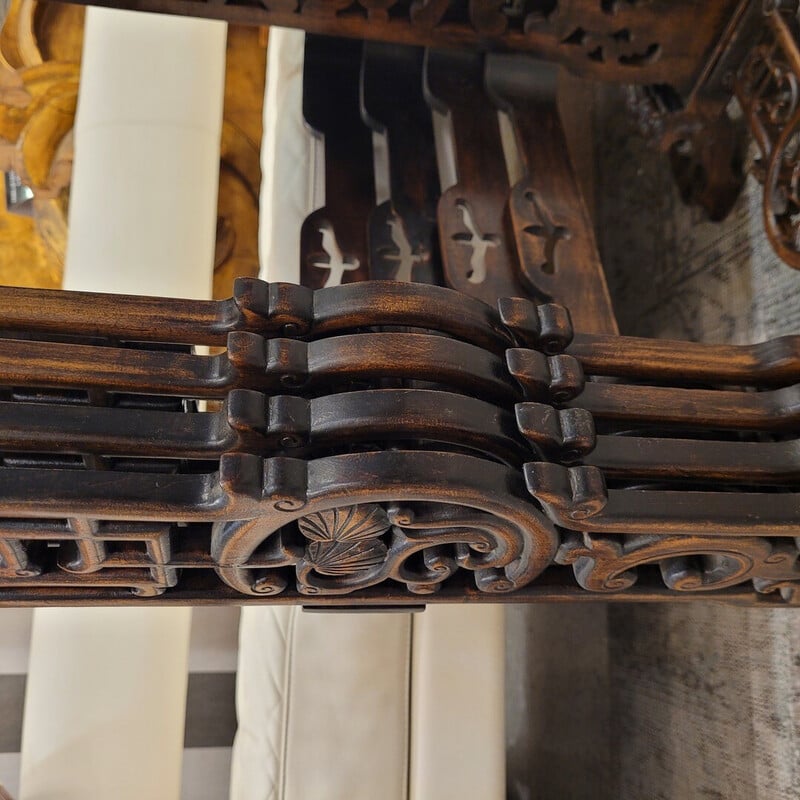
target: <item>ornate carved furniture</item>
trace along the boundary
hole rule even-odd
[[[588,590],[625,598],[734,587],[732,598],[774,591],[791,600],[798,569],[797,455],[791,435],[797,428],[798,343],[791,337],[751,348],[683,344],[584,334],[574,342],[568,314],[562,307],[503,297],[497,309],[444,288],[371,281],[319,290],[242,280],[229,302],[175,301],[6,289],[2,300],[7,338],[0,343],[0,369],[12,389],[3,403],[3,562],[7,599],[121,600],[126,596],[238,601],[254,596],[310,604],[407,604],[429,599],[556,597]],[[224,344],[225,351],[207,357],[182,351],[185,344]],[[213,410],[197,411],[196,399],[219,402]]]
[[[795,232],[798,201],[796,187],[797,84],[800,77],[800,35],[797,0],[715,0],[701,4],[688,0],[522,0],[515,2],[488,0],[285,0],[255,3],[244,0],[93,0],[94,5],[223,19],[236,23],[298,27],[314,33],[423,46],[520,52],[560,64],[580,76],[631,85],[631,106],[640,117],[643,130],[670,157],[685,200],[702,205],[713,220],[726,216],[744,181],[746,152],[742,121],[731,112],[730,100],[737,97],[761,154],[752,172],[764,183],[764,221],[775,250],[792,267],[800,266]]]
[[[525,601],[568,598],[659,599],[713,596],[741,602],[792,602],[798,569],[798,344],[793,337],[750,347],[716,347],[618,337],[591,226],[570,162],[555,100],[554,68],[526,58],[307,37],[304,115],[324,138],[325,202],[305,220],[300,239],[301,287],[242,279],[228,302],[167,301],[8,290],[2,296],[4,339],[0,342],[4,467],[0,475],[2,603],[269,602],[335,606],[406,606],[439,601]],[[698,196],[715,209],[732,184],[736,140],[723,106],[709,102],[716,72],[753,27],[748,3],[672,4],[664,22],[659,4],[589,3],[537,7],[516,18],[491,4],[365,4],[304,3],[302,11],[174,4],[243,19],[299,23],[312,30],[438,44],[493,43],[564,61],[585,75],[648,85],[633,96],[639,104],[661,102],[663,113],[644,115],[650,126],[693,133],[668,144],[679,176],[689,160],[711,176]],[[701,119],[712,119],[729,146],[697,152]],[[388,166],[373,155],[374,132],[385,138]],[[187,350],[198,345],[224,348],[206,357]]]

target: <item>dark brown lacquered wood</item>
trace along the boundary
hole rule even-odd
[[[761,537],[725,537],[681,534],[674,536],[633,535],[621,538],[585,534],[581,537],[573,534],[566,537],[557,556],[558,563],[572,564],[576,579],[581,587],[591,592],[612,593],[632,588],[640,579],[640,570],[656,568],[665,586],[677,593],[719,592],[729,587],[749,582],[761,593],[782,593],[785,598],[800,575],[796,551],[783,540],[771,540]]]
[[[494,56],[488,60],[486,81],[495,100],[511,117],[523,173],[512,187],[508,198],[509,234],[516,247],[519,275],[533,296],[546,300],[556,300],[569,308],[576,330],[617,334],[611,302],[600,260],[592,223],[572,166],[556,98],[557,70],[551,66],[520,58]]]
[[[751,345],[721,345],[628,337],[575,334],[568,352],[579,360],[587,374],[660,381],[740,384],[751,386],[784,386],[800,382],[800,336],[786,336]]]
[[[440,323],[410,290],[412,318],[476,339],[473,324],[492,350],[440,335],[402,332],[323,336],[310,342],[233,331],[226,352],[209,358],[184,352],[13,339],[0,341],[5,381],[18,386],[0,399],[0,449],[0,588],[18,598],[80,599],[87,588],[104,601],[180,596],[229,598],[223,584],[240,594],[307,602],[347,596],[355,606],[394,596],[391,585],[403,586],[402,605],[432,594],[461,599],[522,591],[534,580],[542,587],[526,597],[556,598],[572,582],[578,591],[651,597],[653,575],[659,576],[662,594],[714,591],[716,595],[742,583],[790,601],[800,578],[796,440],[746,442],[693,439],[693,430],[720,428],[798,433],[800,408],[796,385],[760,392],[587,382],[577,358],[557,352],[570,341],[569,318],[554,308],[517,300],[500,303],[500,326],[482,304],[473,305],[473,323]],[[625,427],[673,425],[680,439],[595,435],[593,417]],[[221,409],[197,413],[185,399],[202,393],[225,400]],[[181,400],[169,408],[119,391],[167,392]],[[337,325],[359,330],[352,317],[365,313],[366,286]],[[387,380],[428,381],[440,389],[384,388]],[[314,298],[311,317],[337,330],[333,307],[318,315]],[[499,338],[543,348],[510,347],[502,360],[495,354]],[[709,375],[715,375],[726,353],[706,351]],[[402,284],[381,284],[375,296],[404,295]],[[651,480],[677,488],[640,485]],[[340,387],[371,386],[340,394]]]
[[[369,380],[391,377],[431,382],[468,393],[486,400],[507,402],[520,396],[519,388],[506,369],[504,363],[493,355],[472,345],[440,337],[421,334],[379,333],[329,339],[308,343],[308,365],[309,389],[338,381]]]
[[[272,494],[260,511],[262,516],[246,523],[219,523],[215,528],[211,551],[224,581],[244,594],[281,594],[288,584],[285,573],[248,569],[248,560],[257,549],[262,552],[265,539],[273,544],[275,567],[291,566],[301,595],[344,594],[389,580],[405,583],[412,594],[431,594],[461,569],[474,572],[475,585],[484,593],[507,593],[532,581],[555,556],[557,532],[533,505],[525,501],[521,472],[479,458],[440,452],[411,452],[399,450],[337,456],[306,462],[293,459],[272,459],[264,462],[263,487]],[[257,466],[251,461],[241,461],[235,465],[237,481],[229,484],[237,505],[249,505],[250,498],[240,501],[237,491],[246,490],[256,476],[248,473]],[[303,549],[282,538],[281,529],[294,519],[307,543]],[[392,527],[389,546],[380,538]],[[422,555],[422,564],[413,564],[415,555]]]
[[[95,454],[99,455],[180,459],[211,459],[229,451],[268,455],[287,450],[306,453],[321,450],[345,450],[355,444],[423,440],[472,449],[518,466],[534,455],[529,444],[522,437],[511,414],[501,408],[467,396],[438,391],[414,389],[383,389],[330,395],[309,400],[291,396],[268,396],[248,390],[232,390],[219,412],[181,413],[134,409],[57,406],[0,402],[0,450],[17,452]],[[544,446],[554,437],[542,436]]]
[[[444,287],[412,284],[389,281],[370,281],[318,290],[314,293],[312,337],[321,337],[356,329],[375,327],[393,327],[416,328],[440,332],[501,355],[515,342],[514,334],[503,324],[496,307]],[[538,341],[542,333],[540,324],[534,335],[534,340]],[[545,331],[545,335],[552,335],[553,331]]]
[[[494,456],[512,465],[518,465],[530,457],[531,450],[517,429],[513,416],[501,408],[471,397],[436,391],[412,389],[385,389],[327,396],[310,401],[310,445],[321,448],[341,448],[343,443],[422,440],[466,448]]]
[[[755,392],[691,389],[596,383],[587,383],[583,392],[571,405],[589,410],[595,417],[638,425],[676,425],[691,429],[701,428],[795,433],[800,425],[800,384],[769,391]]]
[[[388,198],[373,209],[369,217],[370,277],[437,284],[442,282],[436,222],[436,207],[440,192],[439,177],[431,113],[423,92],[424,49],[368,41],[365,45],[361,80],[362,114],[372,129],[385,138],[388,162]]]
[[[455,166],[455,184],[446,188],[439,199],[438,212],[440,244],[445,279],[450,288],[491,303],[500,296],[524,295],[513,260],[503,221],[509,188],[497,111],[484,87],[484,59],[479,55],[429,50],[426,55],[425,82],[428,99],[434,109],[448,117],[452,131]]]
[[[4,383],[14,386],[81,390],[91,388],[110,391],[133,392],[194,397],[223,397],[226,389],[232,388],[233,377],[227,357],[223,355],[204,357],[183,353],[130,350],[86,345],[4,339],[0,341],[0,370]]]
[[[796,537],[800,532],[798,513],[800,493],[768,492],[682,491],[651,489],[626,490],[606,489],[600,470],[591,466],[565,467],[550,463],[530,463],[525,466],[525,475],[529,489],[555,523],[574,530],[607,533],[636,534],[645,531],[660,535],[691,533],[713,536],[745,536]]]
[[[158,475],[138,473],[121,474],[109,471],[0,468],[0,516],[11,518],[60,519],[74,516],[111,520],[158,521],[166,519],[173,521],[203,521],[220,513],[226,508],[226,498],[216,474],[190,475]]]
[[[800,482],[800,439],[774,442],[743,442],[672,439],[632,436],[598,436],[593,451],[584,457],[583,463],[599,467],[607,478],[624,479],[635,481],[705,481],[723,483],[788,485]]]
[[[555,102],[553,68],[516,58],[472,53],[415,50],[311,39],[304,88],[307,119],[326,137],[326,203],[305,226],[305,282],[323,289],[239,280],[227,301],[209,302],[7,291],[0,301],[6,319],[0,344],[0,603],[295,603],[325,607],[417,607],[421,600],[456,602],[612,599],[661,600],[704,596],[746,603],[800,602],[799,352],[794,336],[746,348],[618,338],[597,252]],[[545,13],[489,2],[308,0],[300,10],[280,0],[266,9],[214,6],[220,14],[292,14],[304,24],[371,33],[411,28],[440,43],[459,26],[489,48],[553,40],[548,57],[610,80],[642,79],[666,65],[672,85],[641,87],[633,95],[676,102],[661,139],[687,137],[676,154],[710,170],[705,200],[718,210],[734,170],[723,111],[730,93],[723,76],[753,44],[743,27],[753,10],[737,4],[611,3],[561,0]],[[434,138],[427,102],[448,114],[455,157],[455,187],[434,154],[449,134],[440,116]],[[445,279],[462,291],[392,281],[340,284],[371,273],[429,282],[440,278],[433,237],[440,237]],[[688,156],[715,113],[721,139]],[[387,136],[388,169],[372,150],[375,133]],[[187,345],[224,345],[224,352],[203,357]],[[695,27],[673,28],[691,6]],[[719,36],[707,39],[712,18]]]
[[[72,337],[105,338],[141,342],[160,342],[205,345],[224,345],[228,333],[241,330],[268,335],[303,335],[312,323],[312,293],[304,287],[282,283],[267,283],[253,278],[238,278],[234,283],[234,292],[231,298],[220,301],[191,300],[98,293],[3,287],[0,296],[1,330],[14,333],[61,335]]]
[[[370,281],[331,287],[314,292],[297,285],[265,282],[254,279],[237,279],[233,298],[221,302],[2,287],[0,293],[1,330],[13,334],[62,336],[76,338],[211,345],[226,345],[228,332],[245,331],[266,336],[308,336],[317,338],[361,328],[395,326],[439,331],[501,354],[516,341],[514,335],[501,321],[497,307],[439,286],[420,286],[390,281]],[[537,336],[524,343],[534,347]]]
[[[222,399],[233,389],[245,388],[268,392],[323,391],[328,386],[390,378],[407,378],[432,382],[489,399],[510,401],[519,397],[519,388],[499,358],[473,345],[438,336],[409,333],[381,333],[334,337],[308,343],[289,339],[265,339],[255,334],[240,332],[229,334],[227,353],[210,356],[19,340],[0,340],[0,370],[6,383],[16,386],[79,389],[93,388],[107,391]]]
[[[749,27],[749,51],[730,66],[732,87],[759,150],[760,158],[752,173],[763,185],[763,219],[768,238],[778,256],[791,267],[800,270],[800,251],[797,240],[797,223],[798,197],[794,175],[797,167],[797,153],[794,145],[800,123],[800,113],[796,88],[800,75],[800,24],[797,17],[797,8],[790,3],[775,2],[766,4],[758,21]]]
[[[303,91],[303,114],[308,125],[324,139],[325,159],[325,205],[311,213],[303,223],[300,235],[301,249],[300,273],[302,285],[317,288],[369,279],[369,252],[366,221],[374,205],[374,176],[372,156],[372,133],[361,117],[359,80],[361,72],[362,43],[312,35],[306,36]]]
[[[586,77],[628,83],[667,83],[688,91],[705,68],[705,59],[736,9],[737,0],[720,0],[699,4],[691,0],[652,0],[646,3],[607,3],[594,0],[564,0],[544,6],[501,6],[494,0],[477,0],[455,3],[450,0],[419,0],[413,3],[364,1],[353,4],[335,0],[307,0],[300,8],[294,0],[284,0],[256,6],[241,0],[219,3],[212,0],[93,0],[92,5],[226,20],[231,23],[302,28],[313,33],[438,47],[483,48],[526,51],[540,58],[555,61]]]

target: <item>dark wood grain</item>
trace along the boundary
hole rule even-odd
[[[510,115],[524,172],[511,189],[508,199],[509,232],[515,244],[520,277],[533,296],[546,300],[555,300],[569,307],[576,330],[615,334],[614,316],[591,221],[569,157],[567,142],[557,104],[557,70],[551,66],[516,57],[495,56],[488,61],[487,84],[498,105]]]
[[[440,242],[445,279],[448,286],[465,294],[490,302],[502,296],[524,295],[514,265],[503,222],[509,187],[497,111],[484,88],[484,59],[479,55],[428,50],[426,58],[425,79],[427,95],[434,109],[449,117],[452,132],[456,183],[444,190],[439,200],[438,211]]]
[[[282,1],[258,6],[237,0],[221,3],[210,0],[93,0],[92,5],[226,20],[231,23],[302,28],[313,33],[361,39],[375,39],[403,44],[470,49],[483,48],[526,51],[542,59],[556,61],[584,77],[626,83],[671,83],[683,90],[689,90],[704,69],[704,59],[724,30],[737,5],[736,0],[717,0],[699,5],[691,0],[652,0],[646,3],[600,3],[595,0],[559,0],[547,14],[539,7],[508,7],[506,14],[499,14],[497,0],[472,0],[468,3],[456,3],[451,0],[420,0],[414,3],[362,2],[354,5],[337,0],[307,0],[299,10],[295,2]]]
[[[303,285],[316,288],[369,279],[369,252],[366,220],[374,205],[374,178],[371,131],[361,118],[360,80],[363,43],[308,35],[305,46],[303,97],[303,114],[308,125],[324,139],[325,161],[325,205],[311,213],[303,223],[300,236],[301,250],[300,274]]]
[[[568,351],[581,361],[585,371],[589,374],[645,380],[733,384],[756,386],[784,386],[800,382],[800,336],[784,336],[755,345],[715,345],[655,339],[595,335],[588,337],[579,334],[574,337]]]
[[[308,42],[304,91],[306,120],[325,137],[325,205],[306,220],[302,243],[305,287],[238,280],[230,299],[212,302],[13,290],[0,294],[0,604],[119,603],[295,603],[324,607],[416,607],[423,602],[576,601],[592,598],[678,601],[703,596],[750,604],[800,603],[800,393],[800,353],[795,336],[749,346],[716,346],[618,337],[599,257],[558,111],[553,67],[510,56],[485,56],[481,48],[524,48],[605,80],[666,81],[637,95],[688,103],[648,122],[666,125],[662,139],[702,127],[732,91],[718,73],[751,47],[734,4],[557,2],[547,13],[486,2],[308,0],[300,10],[280,0],[265,9],[226,4],[202,7],[216,15],[278,20],[288,15],[307,29],[447,44],[472,44],[473,50],[432,51],[313,37]],[[448,115],[455,158],[455,186],[436,159],[448,124],[433,128],[429,105]],[[376,205],[373,136],[388,137],[387,195]],[[503,141],[498,109],[507,113],[511,138]],[[179,0],[166,0],[157,10],[189,8]],[[220,347],[207,357],[191,350],[200,344]],[[406,281],[360,281],[372,273]]]

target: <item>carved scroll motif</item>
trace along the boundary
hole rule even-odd
[[[590,591],[645,600],[706,589],[736,600],[797,601],[800,490],[796,339],[786,338],[753,347],[668,343],[586,334],[573,338],[566,310],[513,297],[500,302],[496,311],[448,289],[384,282],[316,291],[245,280],[228,302],[119,297],[109,308],[99,296],[9,290],[3,310],[10,333],[0,341],[0,602],[117,601],[141,597],[228,602],[271,601],[315,605],[464,600],[559,598]],[[187,343],[220,341],[227,341],[227,351],[207,357],[191,352]],[[224,402],[201,412],[193,399],[199,396]],[[686,379],[708,377],[707,389],[684,388]],[[670,424],[677,436],[640,430]],[[393,332],[353,332],[388,324]],[[612,436],[613,422],[625,426],[626,436]],[[156,341],[137,342],[139,329]]]
[[[526,545],[527,533],[505,520],[477,511],[445,506],[428,506],[421,515],[408,506],[393,504],[387,508],[373,504],[339,508],[309,515],[298,520],[299,531],[308,541],[300,556],[293,559],[299,592],[305,595],[344,594],[390,581],[403,585],[415,595],[436,592],[442,583],[461,569],[474,571],[476,587],[482,592],[507,592],[520,588],[534,579],[544,566],[541,556],[534,558]],[[265,587],[277,588],[268,574],[252,584],[252,591],[265,594]],[[275,561],[276,566],[287,566],[286,561]]]
[[[599,63],[611,62],[621,68],[636,68],[656,62],[661,58],[663,50],[661,42],[664,34],[649,20],[647,6],[657,3],[626,2],[622,0],[557,0],[552,11],[548,13],[533,12],[526,17],[524,25],[526,33],[545,31],[556,33],[563,48],[573,49],[589,60]]]
[[[523,173],[512,187],[508,199],[508,231],[515,245],[520,279],[533,296],[546,300],[554,299],[570,308],[577,330],[590,330],[596,320],[613,319],[608,290],[602,277],[599,254],[590,217],[568,155],[567,143],[556,101],[557,70],[553,67],[515,57],[494,57],[489,60],[486,79],[489,91],[499,107],[510,116]]]
[[[800,586],[800,569],[798,543],[790,540],[770,540],[766,538],[695,536],[691,535],[671,536],[645,535],[613,538],[586,533],[566,535],[555,558],[560,564],[572,564],[577,582],[586,590],[598,592],[616,592],[631,588],[637,582],[637,568],[649,564],[658,565],[664,584],[671,590],[681,592],[711,591],[751,581],[759,592],[780,591],[788,600]]]
[[[760,159],[754,172],[764,185],[763,206],[765,227],[772,246],[781,259],[794,268],[800,268],[800,108],[800,27],[795,6],[776,3],[767,9],[761,35],[738,70],[734,83],[735,92],[760,151]]]
[[[292,570],[298,592],[307,595],[345,594],[391,581],[404,586],[413,594],[432,593],[462,570],[474,572],[474,584],[480,592],[511,592],[528,584],[552,562],[558,543],[555,529],[531,504],[524,501],[514,473],[492,462],[443,452],[409,452],[397,451],[332,457],[306,463],[276,460],[265,463],[266,479],[273,487],[260,520],[217,524],[212,549],[221,578],[238,591],[249,594],[279,593],[287,587]],[[335,498],[363,498],[363,503],[339,505]],[[372,478],[368,486],[360,479],[358,470],[367,470]]]

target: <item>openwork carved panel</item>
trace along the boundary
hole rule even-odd
[[[460,569],[474,572],[475,585],[480,592],[510,592],[527,584],[551,563],[557,546],[557,534],[551,523],[525,499],[519,473],[484,460],[443,452],[391,451],[344,455],[308,462],[265,464],[266,473],[280,499],[266,508],[264,516],[248,523],[222,523],[216,527],[212,547],[215,560],[224,565],[220,575],[238,591],[274,595],[289,583],[271,569],[264,575],[245,568],[248,560],[262,548],[271,553],[277,547],[283,555],[280,566],[293,566],[297,590],[304,595],[345,594],[393,580],[413,594],[431,594]],[[353,506],[339,504],[363,499]],[[291,526],[286,512],[296,520]],[[270,543],[276,532],[279,543]]]
[[[224,19],[237,23],[303,28],[312,33],[439,47],[476,47],[529,52],[539,57],[560,62],[575,72],[603,80],[645,83],[670,83],[681,88],[689,88],[702,68],[703,59],[721,34],[737,7],[736,0],[718,0],[701,4],[687,0],[524,0],[516,4],[491,0],[262,0],[256,3],[239,0],[167,0],[100,0],[96,5]]]
[[[8,328],[0,346],[4,385],[0,395],[0,602],[264,602],[348,605],[604,597],[642,599],[717,596],[741,602],[794,602],[800,574],[800,450],[796,447],[800,415],[798,339],[791,336],[755,347],[698,345],[573,333],[565,309],[514,298],[492,307],[448,289],[373,281],[315,291],[248,280],[238,283],[236,298],[215,302],[121,298],[103,315],[108,296],[7,289],[0,297]],[[192,354],[187,343],[228,342],[223,352],[210,356]],[[136,343],[140,329],[154,343]],[[194,399],[210,399],[203,411]]]
[[[760,151],[761,158],[756,169],[757,176],[764,184],[764,223],[771,242],[779,256],[792,267],[800,268],[800,124],[798,101],[800,95],[800,28],[796,5],[776,3],[769,9],[759,37],[737,72],[735,83],[736,95],[744,111]]]
[[[0,296],[0,603],[297,603],[340,607],[458,602],[717,597],[738,602],[797,602],[800,519],[800,340],[795,335],[753,346],[719,346],[618,337],[588,216],[569,158],[555,99],[553,71],[508,57],[412,50],[310,39],[306,120],[325,136],[326,203],[305,220],[301,245],[307,287],[239,279],[229,299],[210,302],[8,289]],[[583,32],[558,43],[603,70],[648,70],[667,55],[650,49],[651,39],[637,25],[663,3],[528,3],[517,22],[496,4],[394,3],[271,5],[268,13],[295,14],[346,26],[418,25],[436,38],[458,24],[492,37],[543,36],[585,11]],[[424,127],[402,140],[402,110],[386,104],[390,70],[405,71],[398,96],[421,121],[433,109],[450,115],[455,175],[442,186],[434,151],[442,133]],[[389,167],[373,157],[373,137],[384,135]],[[352,282],[371,275],[408,279]],[[629,31],[611,42],[616,24]],[[571,298],[573,314],[557,301]]]

